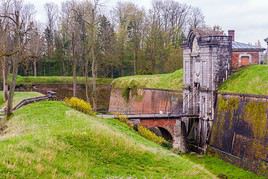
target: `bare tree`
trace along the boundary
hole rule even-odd
[[[33,26],[32,18],[33,12],[32,6],[27,6],[23,5],[22,1],[18,0],[11,0],[10,2],[9,0],[8,8],[5,14],[1,14],[0,17],[3,20],[9,19],[8,20],[10,24],[10,29],[12,40],[13,45],[16,52],[12,57],[12,80],[10,84],[7,103],[7,114],[8,116],[12,114],[13,99],[16,85],[16,81],[18,69],[18,63],[24,59],[25,59],[25,53],[26,47],[29,41],[28,35],[31,30],[32,30]]]
[[[200,9],[199,8],[191,7],[190,13],[189,16],[189,22],[190,28],[196,28],[202,26],[204,26],[205,25],[204,16]]]
[[[37,25],[35,25],[35,27],[31,33],[29,33],[29,37],[31,41],[31,43],[28,43],[28,50],[27,50],[29,53],[29,58],[33,64],[33,72],[34,76],[37,76],[37,61],[40,60],[43,55],[44,51],[44,45],[43,40],[44,42],[44,38],[41,34],[37,27]]]
[[[47,52],[48,57],[51,57],[54,49],[54,32],[56,29],[56,24],[58,17],[58,6],[54,3],[48,3],[44,5],[47,13],[47,21],[48,19],[46,30],[45,28],[45,33],[47,45]]]
[[[63,4],[63,10],[62,19],[63,17],[64,21],[62,24],[62,32],[67,34],[67,35],[71,42],[71,46],[70,51],[72,61],[72,65],[73,85],[73,96],[77,96],[77,74],[78,60],[81,53],[81,37],[79,31],[80,33],[81,27],[81,20],[82,22],[81,16],[82,16],[79,8],[79,4],[74,1],[70,1]]]
[[[93,3],[93,7],[91,11],[91,23],[89,27],[90,27],[90,36],[92,40],[91,41],[90,50],[91,48],[91,56],[92,64],[91,62],[92,80],[92,98],[93,108],[96,112],[97,108],[97,101],[96,103],[97,93],[96,95],[97,91],[96,83],[97,75],[97,68],[96,55],[95,57],[96,51],[96,42],[97,36],[96,32],[97,20],[96,16],[97,17],[100,0],[94,0]]]

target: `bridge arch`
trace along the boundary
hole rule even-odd
[[[161,135],[165,140],[169,142],[173,142],[173,137],[169,130],[166,129],[162,127],[158,127],[161,133]]]
[[[172,138],[174,138],[173,133],[170,131],[171,130],[164,127],[151,127],[153,128],[148,128],[153,132],[158,136],[159,136],[163,137],[166,141],[171,142],[173,142],[174,139]]]

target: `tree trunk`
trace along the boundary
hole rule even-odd
[[[136,48],[134,51],[134,75],[138,74],[137,73],[137,57]]]
[[[96,64],[95,57],[95,53],[93,48],[91,48],[92,58],[92,102],[94,111],[98,110],[97,109],[96,98],[97,97],[96,92],[96,77],[97,79],[96,70]]]
[[[7,116],[10,116],[12,113],[13,104],[14,92],[15,94],[16,81],[18,69],[18,57],[17,59],[16,57],[12,59],[13,63],[12,77],[12,81],[10,85],[10,88],[8,96],[7,111]]]
[[[89,94],[88,87],[88,66],[89,62],[87,57],[86,59],[85,68],[85,88],[86,98],[87,102],[90,102]]]
[[[77,95],[77,73],[76,71],[77,65],[75,61],[77,60],[75,60],[73,66],[73,96],[76,97]]]
[[[97,97],[96,92],[96,77],[97,79],[96,65],[95,48],[95,35],[96,37],[95,30],[95,14],[96,16],[95,12],[96,11],[95,7],[92,11],[92,21],[93,25],[91,30],[92,34],[91,33],[92,41],[91,49],[92,65],[91,67],[92,71],[92,100],[93,110],[95,111],[97,110],[96,97]]]
[[[8,96],[7,109],[6,114],[7,112],[7,117],[8,117],[12,114],[14,93],[15,93],[16,82],[18,70],[18,67],[19,61],[22,55],[21,52],[19,52],[13,57],[12,58],[12,82],[11,82]],[[20,15],[18,11],[15,12],[16,30],[14,40],[14,45],[16,49],[21,49],[21,43],[20,30],[19,32],[20,26]]]
[[[7,101],[8,99],[8,69],[6,57],[4,57],[2,63],[2,68],[3,84],[3,91],[4,101]]]
[[[34,71],[34,75],[36,78],[37,74],[37,63],[35,58],[33,63]]]
[[[75,55],[75,47],[74,43],[75,45],[74,38],[74,33],[72,33],[72,50],[73,66],[73,96],[76,97],[77,93],[77,57]]]

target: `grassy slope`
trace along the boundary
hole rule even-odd
[[[18,76],[17,81],[18,86],[20,84],[72,84],[73,80],[73,78],[68,76],[40,76],[36,77],[30,76]],[[98,78],[96,83],[102,85],[111,84],[112,80],[113,79],[103,78]],[[85,78],[83,77],[78,77],[77,79],[78,84],[84,84],[85,82]],[[88,79],[91,80],[91,78]]]
[[[15,94],[13,102],[13,106],[15,106],[20,102],[25,99],[30,98],[42,96],[42,94],[37,92],[15,92]],[[1,90],[0,93],[0,106],[3,106],[4,102],[3,96],[3,92]]]
[[[255,66],[250,66],[242,69],[231,76],[220,88],[220,92],[242,93],[249,94],[268,95],[268,66],[266,65],[253,65]]]
[[[181,91],[183,86],[183,70],[181,69],[182,70],[178,70],[173,73],[167,74],[147,75],[141,75],[124,77],[116,79],[112,82],[113,87],[116,88],[125,88],[129,87],[134,84],[137,84],[137,87],[147,88],[164,89],[177,90]]]
[[[42,178],[63,178],[67,177],[74,178],[103,178],[109,176],[120,177],[135,176],[139,178],[145,177],[156,178],[213,178],[219,174],[223,174],[233,178],[257,178],[254,174],[242,170],[225,163],[221,161],[219,166],[219,159],[213,159],[210,164],[212,168],[202,164],[194,164],[194,159],[187,156],[177,156],[141,137],[135,132],[124,125],[114,120],[106,120],[88,116],[73,110],[67,107],[61,102],[42,102],[27,106],[15,112],[15,116],[7,124],[8,128],[0,138],[0,176],[10,178],[14,177],[21,178],[32,178],[39,176]],[[218,170],[212,169],[218,166]]]
[[[219,91],[221,92],[240,93],[249,94],[268,95],[268,65],[255,65],[253,66],[245,67],[232,75],[231,77],[220,86]],[[183,73],[182,69],[170,74],[148,75],[143,75],[124,77],[116,79],[112,82],[113,87],[118,88],[125,88],[133,86],[134,83],[138,87],[152,88],[161,89],[168,89],[177,90],[181,91],[183,86]]]

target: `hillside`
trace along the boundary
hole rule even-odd
[[[112,82],[112,86],[115,88],[126,88],[130,87],[131,88],[134,86],[140,88],[151,88],[160,89],[177,90],[181,91],[182,90],[183,82],[183,70],[181,69],[172,73],[166,74],[146,75],[141,75],[133,76],[123,77],[116,79]]]
[[[27,106],[15,112],[14,117],[7,122],[6,126],[2,128],[0,139],[0,153],[1,157],[0,166],[0,175],[4,178],[34,178],[38,176],[42,178],[95,178],[118,177],[132,177],[142,178],[150,176],[150,178],[214,178],[217,176],[228,176],[234,178],[257,178],[254,174],[244,171],[222,161],[217,159],[212,159],[202,160],[200,157],[196,163],[194,162],[195,158],[184,156],[178,156],[163,148],[145,139],[126,126],[114,120],[101,119],[85,115],[71,109],[60,102],[42,102]]]
[[[222,84],[219,90],[221,92],[237,93],[250,94],[264,95],[268,95],[268,66],[266,65],[256,65],[252,66],[246,67],[235,73],[226,81]]]

